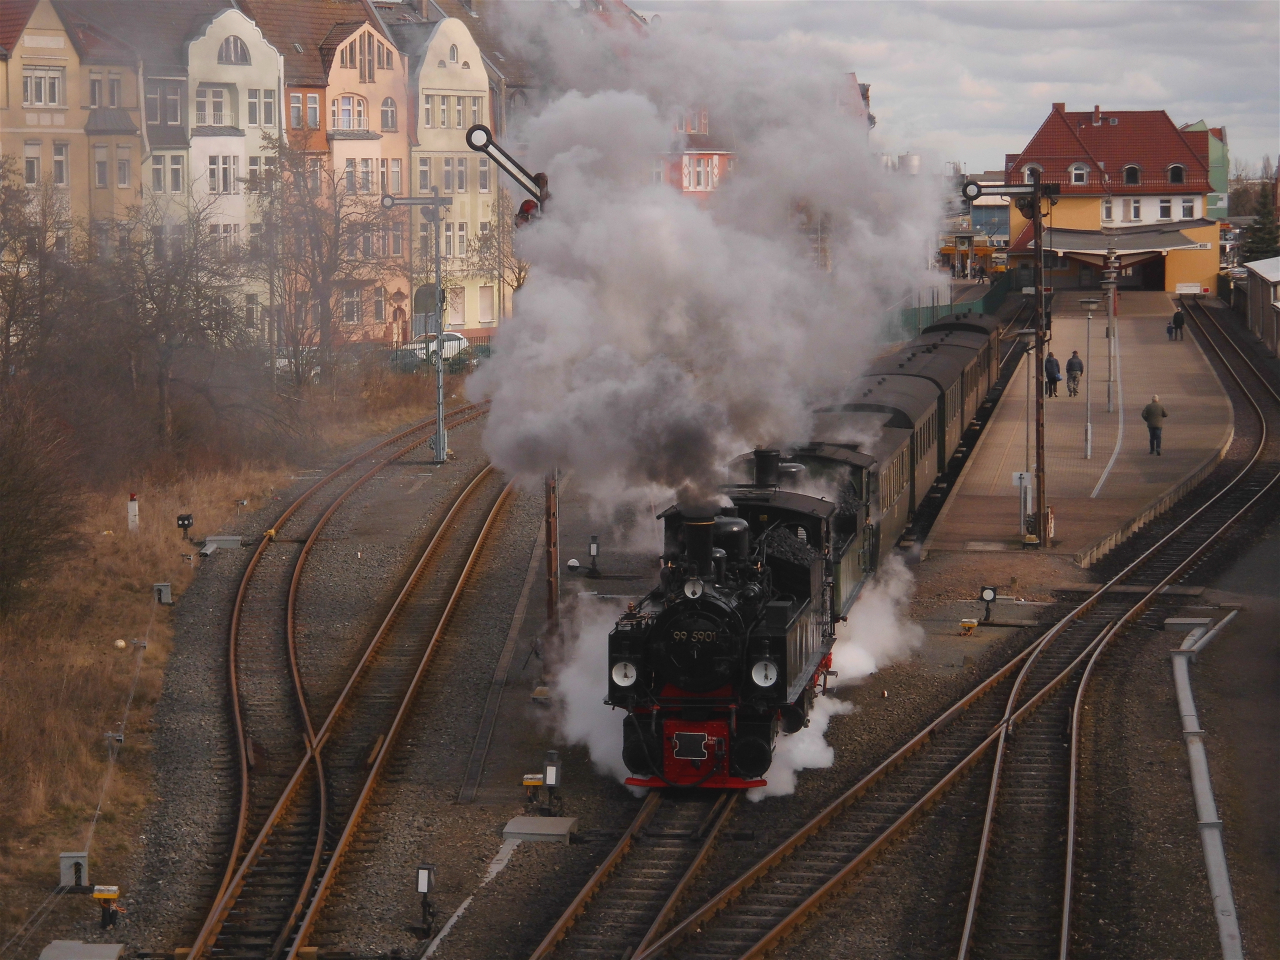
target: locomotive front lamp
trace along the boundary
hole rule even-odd
[[[611,677],[614,683],[620,687],[628,687],[634,684],[637,678],[638,673],[634,665],[625,661],[620,661],[614,665],[611,671]]]
[[[763,660],[756,663],[752,668],[751,675],[753,682],[761,688],[771,687],[776,681],[778,676],[778,669],[772,661]]]
[[[989,586],[983,586],[980,590],[980,599],[986,604],[984,619],[986,621],[991,621],[991,604],[997,599],[997,592],[995,587]]]
[[[693,578],[686,581],[683,588],[684,595],[691,599],[696,599],[702,595],[704,591],[704,585],[701,579]]]
[[[193,514],[188,513],[177,515],[177,525],[182,531],[182,536],[184,540],[189,540],[188,532],[193,525]]]

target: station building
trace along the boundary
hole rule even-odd
[[[1109,245],[1114,244],[1121,259],[1120,289],[1162,290],[1171,293],[1214,293],[1219,265],[1219,226],[1210,216],[1212,188],[1209,130],[1179,129],[1164,111],[1116,111],[1068,112],[1064,103],[1058,103],[1021,153],[1006,155],[1005,183],[1028,183],[1038,170],[1042,181],[1061,184],[1061,196],[1044,218],[1046,285],[1070,288],[1100,288],[1103,258]],[[1034,244],[1032,223],[1011,206],[1009,264],[1018,287],[1033,283]]]

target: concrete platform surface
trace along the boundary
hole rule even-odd
[[[124,949],[124,944],[86,943],[79,941],[55,940],[48,944],[40,953],[39,960],[118,960]]]
[[[569,844],[571,835],[577,831],[578,818],[572,817],[546,817],[516,816],[509,821],[503,831],[503,840],[519,840],[537,842],[551,842]]]
[[[1108,361],[1105,314],[1095,314],[1086,340],[1086,317],[1078,302],[1088,291],[1069,291],[1055,295],[1050,349],[1064,367],[1075,349],[1087,365],[1078,396],[1069,398],[1065,380],[1059,384],[1059,396],[1045,400],[1047,499],[1056,519],[1052,551],[1070,553],[1085,567],[1173,503],[1213,469],[1233,437],[1233,413],[1228,397],[1198,343],[1186,332],[1186,340],[1170,342],[1165,329],[1175,307],[1165,292],[1123,292],[1117,327],[1118,356],[1113,387],[1113,412],[1107,413]],[[1029,358],[1023,359],[925,542],[922,557],[933,551],[983,552],[1021,549],[1015,472],[1027,470],[1034,443],[1034,397],[1028,393]],[[1155,394],[1169,415],[1165,423],[1162,456],[1150,456],[1147,429],[1140,412]],[[1086,386],[1092,397],[1092,458],[1085,459]]]

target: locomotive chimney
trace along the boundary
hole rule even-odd
[[[755,486],[777,486],[779,481],[779,465],[781,461],[780,451],[773,449],[756,449],[754,453],[755,459]]]
[[[713,540],[716,520],[712,517],[688,517],[684,523],[684,538],[687,557],[696,567],[697,575],[702,578],[710,578],[714,573],[713,554]]]

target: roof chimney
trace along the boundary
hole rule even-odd
[[[1053,103],[1053,110],[1058,113],[1065,114],[1065,103]]]
[[[1097,126],[1101,126],[1102,120],[1100,109],[1100,105],[1095,105],[1093,115],[1092,125]]]

